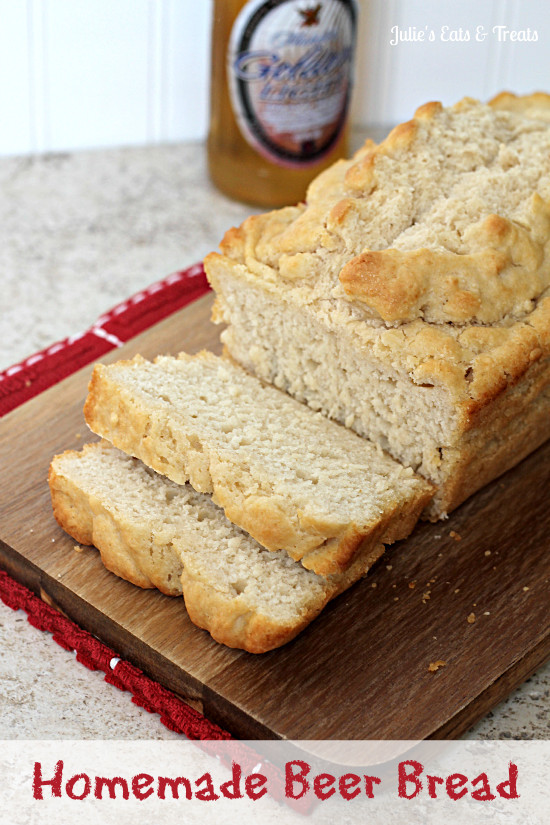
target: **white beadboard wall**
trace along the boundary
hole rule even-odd
[[[213,0],[0,0],[0,108],[2,115],[0,154],[26,153],[204,138],[208,117],[209,31]],[[550,5],[540,0],[361,0],[355,92],[352,114],[355,124],[389,124],[410,117],[417,105],[433,98],[451,103],[466,94],[486,99],[505,87],[520,92],[550,88]],[[499,42],[492,32],[494,25],[537,31],[537,42]],[[434,31],[435,41],[390,43],[393,28]],[[471,33],[469,42],[442,42],[441,31],[443,26]],[[478,25],[489,33],[483,43],[474,39]]]

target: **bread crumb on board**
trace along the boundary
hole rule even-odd
[[[467,622],[470,624],[471,624],[475,623],[476,619],[475,613],[471,612],[468,616],[467,618]]]
[[[462,536],[460,534],[453,530],[451,530],[449,534],[451,538],[452,538],[456,541],[460,541],[462,540]]]
[[[433,673],[437,672],[440,668],[445,667],[447,663],[445,661],[441,660],[437,660],[437,661],[430,663],[428,667],[428,671]]]
[[[77,544],[75,544],[73,548],[75,552],[82,552],[84,548],[81,546]]]

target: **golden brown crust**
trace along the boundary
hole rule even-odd
[[[356,560],[344,574],[326,579],[323,589],[316,588],[298,617],[289,621],[278,621],[269,617],[260,609],[253,608],[243,594],[235,596],[218,590],[215,585],[202,579],[202,570],[195,576],[185,564],[176,588],[173,583],[163,579],[161,570],[152,563],[147,568],[150,578],[143,571],[143,561],[149,556],[138,527],[126,523],[123,515],[113,511],[82,491],[78,484],[56,469],[59,460],[66,456],[78,459],[82,454],[67,450],[63,455],[54,457],[49,472],[49,481],[55,517],[62,528],[82,544],[95,544],[106,568],[120,577],[142,588],[156,587],[169,596],[183,593],[188,614],[193,623],[209,632],[215,640],[228,646],[256,653],[265,652],[289,642],[319,614],[328,601],[346,589],[366,573],[383,552],[383,545],[379,544],[369,548],[362,548]],[[101,449],[102,445],[94,444],[84,446],[83,454],[90,449]],[[170,547],[159,547],[159,551],[170,552]]]
[[[380,157],[409,151],[413,145],[418,133],[418,121],[428,121],[432,119],[443,110],[442,104],[436,100],[422,105],[417,110],[413,119],[396,125],[385,139],[378,145],[368,140],[368,150],[361,155],[358,162],[353,163],[347,170],[345,176],[345,184],[353,191],[370,192],[376,184],[376,160]]]
[[[184,569],[182,580],[186,608],[193,623],[209,632],[215,640],[229,647],[243,649],[252,653],[263,653],[286,644],[293,639],[309,624],[316,618],[328,602],[347,589],[366,573],[384,552],[383,545],[377,544],[367,553],[362,552],[346,573],[327,580],[324,596],[309,605],[304,611],[299,621],[288,625],[274,622],[259,611],[252,611],[244,599],[231,599],[198,579],[193,577]]]
[[[290,625],[278,624],[251,610],[244,599],[232,599],[205,583],[193,579],[185,569],[182,574],[181,587],[171,588],[157,576],[155,584],[141,571],[137,560],[140,558],[139,537],[130,533],[126,541],[120,524],[109,512],[95,513],[92,503],[78,487],[63,476],[57,473],[52,465],[49,472],[49,481],[54,515],[60,526],[81,544],[95,545],[106,568],[118,576],[141,588],[148,589],[156,587],[167,595],[178,595],[182,593],[191,622],[211,633],[214,639],[230,647],[243,649],[253,653],[264,652],[288,642],[318,615],[330,597],[328,590],[325,598],[312,606],[299,623]],[[65,455],[77,455],[72,451],[66,451]]]
[[[459,434],[472,428],[475,412],[517,383],[535,361],[550,354],[550,203],[534,192],[531,202],[528,226],[494,213],[468,228],[468,240],[473,252],[462,254],[436,249],[401,250],[394,248],[376,250],[364,249],[359,255],[343,256],[338,275],[345,295],[365,309],[367,318],[398,326],[403,333],[392,338],[392,361],[405,365],[414,384],[444,387],[458,408]],[[330,195],[323,200],[326,227],[362,220],[359,205],[375,185],[377,160],[390,156],[406,156],[414,144],[419,127],[442,115],[442,105],[432,102],[420,107],[412,121],[398,125],[380,145],[370,145],[354,160],[340,168]],[[309,224],[308,212],[317,213],[319,205],[315,202],[282,232],[287,247],[292,239],[293,258],[278,270],[270,263],[268,277],[250,262],[259,255],[257,243],[251,242],[244,258],[234,248],[231,259],[213,254],[204,261],[207,274],[215,289],[220,271],[245,281],[253,270],[258,286],[298,303],[330,296],[331,284],[320,289],[308,275],[314,264],[306,266],[300,253],[300,222]],[[533,112],[535,107],[550,112],[550,96],[542,93],[520,97],[505,92],[491,102],[491,107],[500,111]],[[377,348],[387,331],[377,326],[363,328],[358,346]],[[329,241],[324,239],[323,221],[317,220],[316,248],[330,249]],[[467,98],[452,107],[451,112],[467,111],[478,103]],[[284,284],[309,277],[309,285],[293,292]],[[273,259],[282,237],[276,233],[269,236]],[[217,301],[217,320],[224,320],[223,307]],[[323,267],[323,258],[317,257],[317,267]],[[362,191],[358,201],[354,190]],[[306,299],[307,290],[315,295]],[[271,217],[263,216],[268,226]],[[318,186],[312,187],[320,198]]]
[[[364,525],[359,528],[353,524],[332,523],[309,517],[298,510],[289,517],[288,507],[279,506],[272,496],[256,496],[235,501],[232,490],[218,490],[217,502],[223,509],[228,519],[238,525],[252,536],[263,546],[272,551],[284,548],[294,560],[299,561],[305,568],[323,576],[342,573],[353,563],[361,549],[363,553],[369,554],[379,541],[388,522],[399,519],[401,505],[397,502],[381,517],[369,525]],[[304,534],[297,547],[297,531]],[[433,494],[431,488],[428,492],[428,500]],[[420,493],[421,500],[426,500],[426,495]],[[415,521],[409,531],[413,529]]]
[[[433,464],[444,480],[429,513],[450,511],[467,496],[518,461],[550,435],[547,386],[550,354],[550,203],[548,195],[547,151],[540,154],[546,182],[537,188],[536,168],[531,168],[532,194],[525,194],[523,211],[506,213],[506,195],[503,209],[479,210],[480,220],[461,223],[459,240],[438,245],[436,235],[416,233],[430,241],[429,248],[406,239],[400,244],[391,242],[412,224],[399,224],[399,209],[387,212],[387,220],[395,224],[386,245],[382,231],[371,245],[361,241],[372,217],[384,212],[385,200],[379,192],[379,183],[403,192],[411,182],[405,173],[428,146],[431,126],[442,139],[441,152],[445,158],[447,127],[453,127],[456,112],[471,118],[477,110],[489,127],[494,119],[490,109],[499,113],[496,128],[499,167],[514,178],[514,140],[508,147],[509,135],[522,133],[528,143],[537,134],[544,145],[546,131],[539,121],[550,122],[550,95],[541,93],[520,97],[504,92],[485,107],[467,98],[448,111],[435,102],[419,108],[413,120],[399,126],[378,146],[371,144],[333,173],[333,189],[323,196],[321,185],[312,185],[315,200],[279,234],[270,235],[269,276],[251,265],[260,245],[250,244],[246,256],[208,256],[206,272],[217,293],[217,318],[230,324],[226,339],[228,345],[238,344],[243,361],[242,342],[232,330],[234,305],[237,318],[245,315],[237,299],[225,300],[235,284],[265,291],[270,308],[280,300],[281,317],[302,311],[309,321],[346,342],[356,335],[356,354],[347,361],[360,364],[362,352],[372,362],[418,387],[434,387],[455,415]],[[261,347],[246,365],[268,375],[281,369],[279,356],[263,339]],[[279,268],[275,257],[281,239],[292,253]],[[339,402],[315,396],[315,405],[328,411]],[[301,227],[308,226],[308,245],[300,246]],[[516,425],[507,418],[509,408],[519,417]],[[283,386],[292,387],[293,376],[284,374]],[[415,217],[405,191],[403,206]],[[317,235],[310,224],[309,212],[317,223]],[[394,168],[403,179],[387,177]]]
[[[437,518],[451,511],[485,484],[520,461],[550,437],[550,397],[548,391],[550,380],[550,297],[540,302],[528,323],[515,325],[513,329],[494,327],[466,327],[457,339],[443,328],[418,321],[408,325],[406,334],[400,329],[387,329],[380,337],[377,331],[365,330],[363,336],[343,335],[347,330],[342,329],[341,345],[353,347],[349,363],[361,364],[363,348],[385,345],[397,359],[407,358],[415,381],[454,388],[454,402],[460,416],[452,445],[442,442],[440,462],[447,467],[439,490],[427,512],[430,518]],[[228,278],[235,279],[241,292],[246,292],[249,282],[242,269],[235,268]],[[221,303],[224,293],[224,279],[216,268],[215,277]],[[433,352],[439,356],[425,361],[426,354]],[[328,334],[340,335],[336,325]],[[324,331],[322,320],[318,319],[319,328]],[[474,388],[468,394],[470,383]]]
[[[94,511],[88,498],[73,484],[50,468],[49,479],[54,515],[60,526],[80,543],[94,546],[99,550],[102,562],[109,571],[141,588],[148,589],[156,587],[167,595],[179,595],[183,592],[186,608],[192,622],[212,635],[215,640],[228,646],[258,653],[280,646],[293,638],[318,615],[330,597],[327,591],[326,598],[312,608],[298,624],[278,625],[260,614],[251,611],[245,600],[231,599],[205,583],[195,580],[184,569],[181,582],[170,587],[157,576],[155,584],[143,574],[136,560],[140,555],[138,539],[130,534],[128,542],[123,537],[120,526],[109,512],[98,513]]]
[[[399,512],[398,516],[387,526],[381,540],[385,544],[390,544],[407,538],[412,532],[421,515],[432,501],[435,488],[430,485],[431,489],[421,497],[409,508],[402,508]]]
[[[489,404],[521,379],[535,362],[550,355],[550,295],[545,295],[538,302],[532,312],[521,321],[507,325],[488,326],[475,324],[453,328],[445,324],[430,324],[418,318],[395,329],[368,327],[356,322],[358,349],[382,350],[390,353],[393,362],[405,364],[412,383],[419,385],[433,385],[447,390],[459,413],[457,436],[475,426],[475,412]],[[218,296],[222,295],[222,281],[229,276],[241,284],[241,289],[252,283],[250,273],[243,265],[212,252],[204,262],[209,280]],[[277,285],[254,279],[254,286],[278,295]],[[217,298],[217,322],[228,321],[220,297]]]
[[[546,263],[550,249],[550,204],[534,192],[529,226],[523,226],[495,213],[470,226],[466,233],[471,254],[459,254],[446,250],[419,249],[404,252],[397,249],[367,250],[349,260],[341,270],[340,279],[346,293],[374,310],[382,320],[403,323],[419,318],[431,323],[493,323],[528,314],[525,307],[550,286],[550,270]],[[376,185],[377,159],[409,152],[414,147],[419,122],[432,120],[443,111],[441,104],[432,102],[420,107],[412,120],[397,126],[382,143],[372,149],[347,170],[345,181],[349,188],[368,194]],[[530,113],[536,108],[550,112],[550,95],[537,94],[521,98],[504,93],[490,103],[494,109]],[[350,201],[345,199],[333,207],[331,214],[336,221],[350,206]],[[467,98],[452,108],[455,112],[468,108],[474,101]]]
[[[53,463],[49,466],[48,479],[54,516],[58,524],[80,544],[93,545],[93,515],[87,505],[87,501],[79,491],[62,476],[57,475]],[[61,455],[73,455],[75,451],[66,451]]]
[[[449,463],[448,480],[436,495],[426,511],[426,516],[435,521],[443,513],[451,512],[470,496],[521,461],[550,437],[550,360],[546,359],[530,368],[520,381],[487,404],[477,409],[472,420],[472,425],[459,449],[445,448],[446,459]]]
[[[243,649],[254,654],[264,653],[281,646],[295,638],[319,613],[327,602],[328,598],[305,614],[299,623],[289,625],[277,624],[260,613],[252,611],[244,600],[241,605],[238,599],[229,600],[226,596],[204,583],[188,576],[184,570],[182,578],[185,605],[190,619],[197,626],[208,631],[214,640],[231,648]]]
[[[550,94],[543,92],[536,92],[526,95],[519,96],[513,93],[505,91],[497,95],[489,101],[489,105],[497,110],[514,112],[520,114],[532,117],[540,117],[545,120],[550,119]]]
[[[145,589],[157,588],[168,595],[178,595],[181,591],[178,580],[171,584],[150,564],[147,575],[140,563],[139,542],[134,535],[134,548],[130,550],[125,536],[124,527],[116,523],[111,513],[104,509],[99,502],[89,498],[76,484],[56,470],[56,455],[50,466],[48,478],[54,515],[59,525],[80,544],[93,545],[99,550],[103,564],[112,572],[135,585]],[[77,456],[77,452],[68,450],[62,456]]]
[[[367,251],[349,261],[343,268],[339,277],[346,293],[373,308],[384,321],[408,322],[420,318],[429,323],[453,323],[461,325],[466,323],[493,324],[508,317],[523,316],[526,305],[550,285],[549,270],[541,265],[550,253],[550,206],[535,193],[533,197],[533,222],[541,228],[537,234],[498,215],[491,215],[469,229],[470,244],[480,250],[469,254],[459,254],[445,250],[421,249],[405,252],[393,248],[380,251]]]

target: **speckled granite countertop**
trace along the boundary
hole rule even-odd
[[[243,220],[251,208],[231,202],[216,191],[208,181],[202,144],[185,144],[0,160],[0,269],[2,281],[0,321],[0,369],[4,369],[52,343],[88,328],[105,310],[166,275],[195,262],[216,247],[226,228]],[[103,674],[87,670],[45,634],[30,627],[23,612],[13,612],[0,601],[0,738],[174,738],[156,717],[130,703],[131,696],[103,682]],[[550,662],[484,719],[467,735],[477,738],[550,738]]]

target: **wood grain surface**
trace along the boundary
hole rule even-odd
[[[90,437],[81,414],[91,367],[85,368],[6,416],[0,423],[0,566],[150,675],[203,710],[207,716],[241,738],[421,739],[458,736],[550,657],[550,575],[548,490],[550,482],[550,443],[465,503],[446,522],[419,525],[410,538],[393,546],[363,580],[330,604],[310,627],[286,647],[258,656],[224,648],[190,623],[181,600],[133,587],[105,570],[95,549],[75,552],[75,542],[61,531],[52,515],[46,478],[50,458],[57,452],[82,446]],[[207,348],[219,351],[218,330],[208,322],[212,297],[207,296],[144,333],[104,359],[110,361],[140,352],[146,356]],[[434,673],[429,666],[443,661]]]

